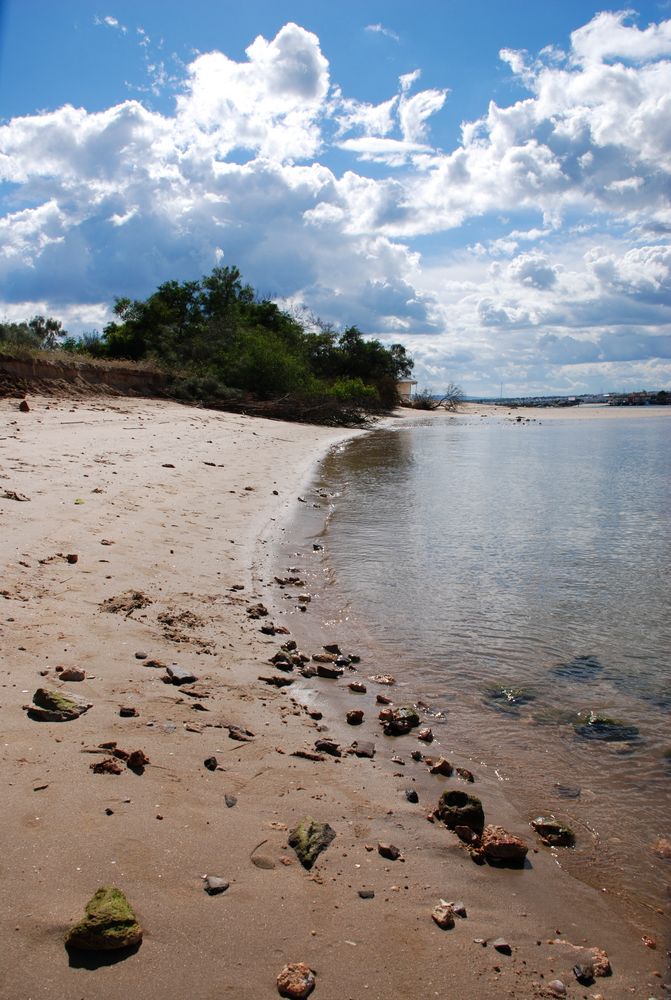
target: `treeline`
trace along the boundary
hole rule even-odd
[[[180,398],[219,403],[248,400],[271,404],[284,416],[348,423],[366,413],[390,408],[398,402],[396,381],[409,376],[414,364],[400,343],[387,348],[377,339],[366,339],[355,325],[340,332],[315,320],[306,324],[268,299],[260,299],[235,267],[218,267],[198,281],[168,281],[145,300],[117,299],[114,306],[115,320],[104,328],[102,335],[89,334],[78,340],[67,335],[58,321],[37,317],[24,324],[0,324],[0,343],[43,349],[58,348],[93,358],[150,362],[173,376],[174,392]]]

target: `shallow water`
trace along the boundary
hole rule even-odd
[[[307,531],[325,547],[313,580],[323,621],[343,623],[379,666],[394,673],[410,694],[445,714],[440,740],[474,760],[495,767],[511,798],[524,814],[552,813],[573,825],[579,840],[575,851],[562,853],[562,863],[578,876],[644,905],[668,905],[669,864],[656,857],[650,847],[658,836],[671,834],[670,686],[671,606],[669,567],[671,563],[671,422],[664,416],[633,419],[624,414],[616,418],[521,423],[433,416],[426,424],[378,431],[335,450],[323,465],[314,492],[324,495]],[[619,728],[593,720],[597,716],[620,722]]]

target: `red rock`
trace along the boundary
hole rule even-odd
[[[453,772],[453,768],[450,762],[445,758],[441,756],[436,763],[429,768],[431,774],[438,774],[449,777]]]
[[[482,852],[488,860],[518,863],[522,863],[527,855],[528,847],[522,839],[509,833],[501,827],[489,825],[485,827],[481,840]]]
[[[277,977],[277,989],[281,996],[295,1000],[302,1000],[310,995],[316,984],[315,976],[312,970],[304,963],[290,963],[283,968]]]
[[[418,734],[418,739],[425,742],[430,743],[433,741],[434,737],[431,729],[427,727],[420,730]]]
[[[27,400],[23,399],[20,403],[18,408],[20,412],[30,412],[30,407]]]

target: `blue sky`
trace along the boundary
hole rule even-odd
[[[21,319],[42,311],[59,317],[72,332],[103,328],[116,296],[146,297],[162,280],[197,278],[219,263],[235,264],[262,294],[338,325],[355,324],[386,341],[402,341],[414,356],[419,383],[436,388],[457,380],[469,394],[554,392],[671,386],[671,3],[637,3],[635,10],[619,11],[576,0],[436,2],[287,3],[277,0],[104,3],[97,0],[0,0],[0,318]]]

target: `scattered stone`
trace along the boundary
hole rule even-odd
[[[150,658],[145,661],[143,665],[146,667],[154,669],[166,669],[166,664],[162,660],[155,658]]]
[[[348,724],[354,726],[361,725],[364,719],[364,714],[363,710],[352,710],[347,712],[346,716],[346,720]]]
[[[258,603],[247,608],[247,613],[250,618],[254,619],[258,619],[262,617],[266,617],[268,614],[268,610],[262,603]]]
[[[371,899],[375,897],[375,892],[371,889],[363,889],[358,891],[358,894],[361,899]]]
[[[654,854],[662,860],[671,860],[671,842],[669,839],[659,836],[652,845],[651,848]]]
[[[575,837],[572,830],[558,822],[552,817],[547,817],[539,816],[532,820],[530,824],[539,836],[543,843],[549,846],[557,847],[561,846],[566,847],[572,847],[575,843]]]
[[[127,948],[137,945],[141,942],[143,933],[132,908],[123,892],[115,887],[107,886],[99,888],[85,908],[85,917],[68,931],[65,937],[65,947],[90,951],[106,951]]]
[[[162,467],[165,468],[175,469],[175,465],[172,463],[162,463]]]
[[[363,682],[357,681],[353,681],[348,684],[349,689],[355,693],[359,693],[364,694],[368,691],[366,686]]]
[[[478,842],[479,838],[478,834],[469,827],[461,825],[455,826],[453,831],[463,843],[470,844],[475,844]]]
[[[3,498],[13,500],[19,502],[30,502],[31,498],[25,495],[15,491],[9,490],[4,490],[2,494]]]
[[[330,679],[338,679],[343,675],[344,669],[332,663],[326,663],[318,662],[316,672],[318,677]]]
[[[383,675],[373,675],[368,678],[372,682],[383,685],[394,685],[396,682],[395,678],[391,675],[387,674]]]
[[[242,727],[232,724],[227,726],[229,734],[229,738],[241,742],[248,742],[254,739],[254,733]]]
[[[319,710],[315,709],[308,710],[308,714],[310,718],[316,721],[320,721],[323,717],[323,713]]]
[[[560,980],[553,980],[548,983],[548,987],[552,994],[559,997],[565,996],[567,992],[565,984]]]
[[[225,794],[224,797],[225,804],[228,808],[232,808],[236,805],[238,800],[236,796],[232,794]]]
[[[594,970],[592,965],[588,962],[584,963],[578,963],[573,966],[572,970],[577,980],[582,985],[591,985],[594,981]]]
[[[423,759],[423,753],[419,750],[413,750],[410,755],[413,760],[420,763]]]
[[[283,968],[277,977],[277,988],[280,995],[291,1000],[302,1000],[310,995],[316,984],[315,974],[305,963],[290,963]]]
[[[312,547],[314,552],[322,551],[323,549],[323,545],[314,542]]]
[[[512,949],[509,943],[503,938],[497,938],[491,942],[492,947],[501,954],[510,955],[512,954]]]
[[[493,862],[505,863],[513,865],[523,865],[529,848],[522,839],[509,833],[503,827],[490,825],[485,828],[481,838],[481,849],[484,856],[488,861]]]
[[[341,750],[339,744],[334,740],[323,738],[321,738],[315,741],[315,750],[319,752],[326,753],[332,756],[339,757],[341,756]]]
[[[67,667],[60,672],[60,681],[80,682],[86,679],[86,672],[82,669],[78,667],[74,667]]]
[[[415,804],[419,802],[418,794],[416,790],[412,788],[405,788],[405,796],[408,802]]]
[[[99,761],[97,761],[90,765],[90,769],[96,774],[110,774],[117,775],[121,774],[123,769],[117,760],[112,757],[106,757]]]
[[[177,685],[196,682],[199,679],[192,672],[184,668],[177,666],[168,666],[167,668],[168,682]]]
[[[384,705],[390,705],[393,703],[392,699],[385,695],[381,694],[376,694],[376,703]]]
[[[108,807],[105,810],[105,814],[108,816],[110,816],[114,815],[114,810]]]
[[[269,685],[280,688],[294,684],[294,678],[284,677],[279,675],[275,675],[268,677],[259,675],[258,679]]]
[[[127,767],[135,772],[140,774],[144,772],[144,768],[151,762],[143,750],[138,749],[131,752],[128,756],[126,761]]]
[[[375,744],[369,741],[354,741],[352,744],[351,749],[356,756],[360,758],[374,758],[375,754]]]
[[[419,731],[418,735],[418,739],[424,742],[430,743],[433,742],[434,737],[433,733],[431,729],[426,727]]]
[[[333,654],[337,656],[341,654],[341,650],[338,643],[332,643],[328,644],[324,644],[322,648],[323,648],[326,653]]]
[[[455,914],[456,915],[463,919],[467,919],[467,911],[464,903],[461,901],[450,903]]]
[[[52,691],[42,688],[38,688],[33,697],[33,704],[27,708],[28,717],[35,721],[56,722],[72,721],[87,711],[92,706],[80,700]]]
[[[19,404],[18,411],[25,413],[30,412],[30,407],[28,402],[25,398]]]
[[[430,774],[439,774],[448,777],[452,776],[453,768],[450,762],[445,758],[441,756],[436,763],[429,768]]]
[[[392,714],[384,723],[384,734],[394,736],[405,735],[420,724],[419,716],[416,710],[411,706],[405,706],[391,710]]]
[[[209,895],[217,895],[226,891],[229,887],[230,883],[222,878],[215,876],[209,875],[204,878],[204,883],[203,887],[205,892]]]
[[[337,656],[335,661],[337,666],[342,666],[343,668],[347,667],[351,667],[351,659],[347,656],[341,654]]]
[[[479,835],[483,832],[484,825],[484,813],[481,801],[476,797],[458,790],[450,790],[442,793],[436,812],[436,817],[444,822],[447,827],[453,830],[457,827],[466,827]]]
[[[114,540],[104,539],[106,538],[102,539],[100,544],[104,546],[110,546],[114,544]]]
[[[311,869],[320,853],[326,850],[337,834],[329,824],[316,821],[310,816],[305,816],[290,833],[288,843],[295,851],[301,864],[307,869]]]
[[[380,842],[377,846],[378,853],[385,858],[392,861],[398,860],[402,858],[402,854],[399,848],[394,845]]]
[[[146,652],[142,651],[136,651],[134,655],[136,659],[140,660],[144,660],[148,658],[148,654]]]
[[[454,927],[454,911],[451,904],[441,899],[439,903],[434,907],[431,914],[432,918],[437,925],[443,929],[450,929]]]
[[[213,771],[217,770],[218,765],[218,761],[216,756],[211,756],[204,760],[204,765],[208,770]]]
[[[76,564],[78,561],[78,554],[72,553],[68,553],[66,557],[67,562],[72,565]]]

